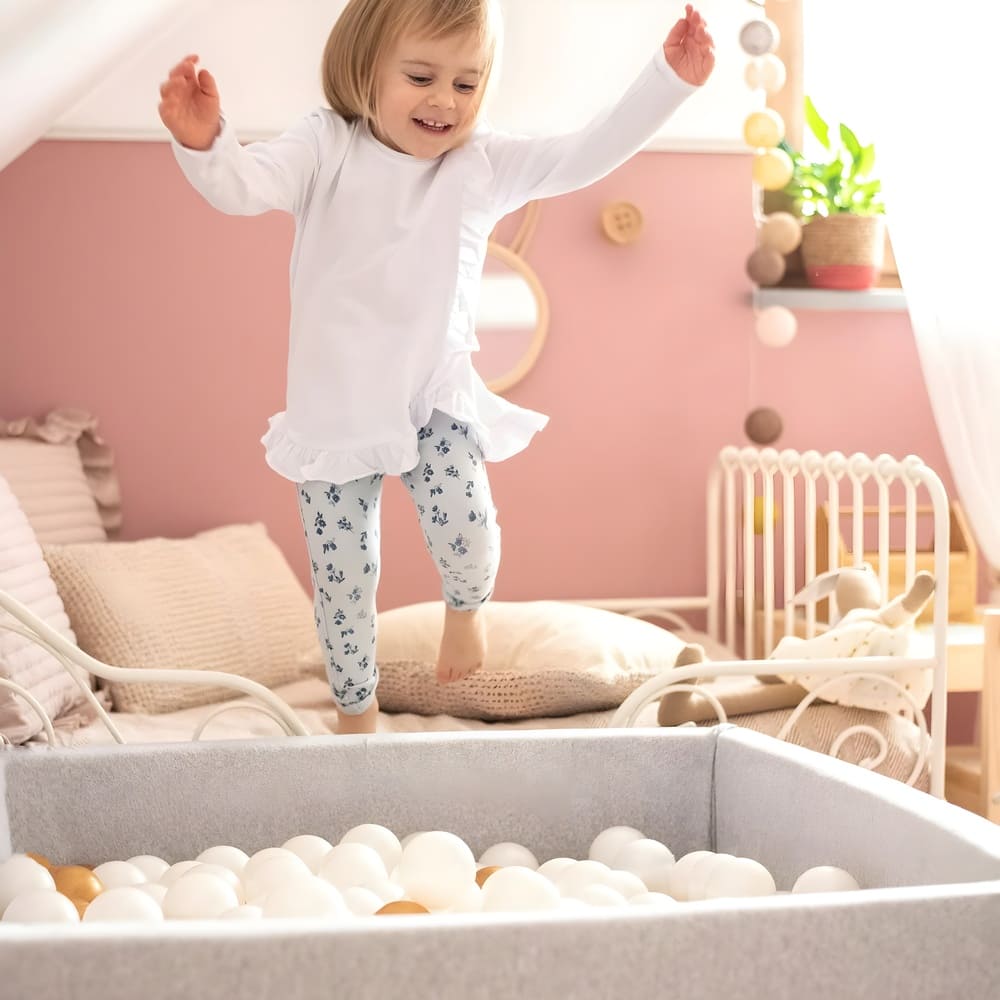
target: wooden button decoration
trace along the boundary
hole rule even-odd
[[[605,234],[612,242],[621,245],[629,244],[635,242],[641,234],[643,227],[643,217],[639,209],[634,204],[627,202],[618,202],[606,205],[602,212],[602,227]]]

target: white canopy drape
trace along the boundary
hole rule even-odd
[[[996,177],[1000,156],[996,118],[1000,16],[994,3],[975,2],[955,7],[917,0],[901,5],[884,0],[843,0],[836,4],[815,4],[807,26],[806,64],[813,46],[826,48],[839,49],[839,73],[849,76],[853,103],[862,119],[869,115],[860,141],[875,143],[892,241],[932,408],[959,496],[982,551],[994,572],[993,602],[1000,601],[1000,305],[1000,205]],[[836,101],[837,89],[826,79],[824,104]],[[829,114],[847,119],[852,112],[830,108]]]

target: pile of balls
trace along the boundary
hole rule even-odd
[[[603,830],[592,842],[586,860],[558,856],[541,864],[527,847],[508,842],[492,845],[477,859],[464,840],[447,831],[419,832],[400,839],[383,825],[363,824],[348,831],[336,844],[310,833],[249,855],[235,846],[211,846],[193,859],[172,863],[148,854],[94,866],[55,865],[39,854],[16,854],[0,864],[0,918],[7,923],[150,922],[191,919],[255,920],[265,918],[308,918],[331,921],[391,914],[534,912],[641,906],[675,906],[680,901],[773,895],[778,891],[769,870],[753,859],[699,850],[676,859],[667,846],[632,827],[618,826]],[[851,875],[841,869],[825,866],[805,870],[791,888],[791,892],[834,891],[860,888]]]

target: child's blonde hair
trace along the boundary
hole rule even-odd
[[[378,127],[377,92],[378,71],[387,55],[402,36],[411,32],[438,38],[471,31],[476,32],[485,45],[488,58],[476,94],[475,110],[478,115],[498,53],[500,25],[496,0],[350,0],[330,32],[324,51],[322,66],[322,83],[325,96],[332,109],[348,121],[361,120]]]

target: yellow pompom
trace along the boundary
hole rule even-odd
[[[763,147],[768,148],[777,146],[785,134],[785,126],[782,118],[774,109],[766,108],[748,115],[744,124],[744,138],[748,146],[758,148]]]
[[[791,158],[782,149],[772,148],[759,150],[755,155],[752,168],[752,174],[754,181],[764,189],[769,191],[782,190],[791,178],[793,173],[793,164]]]
[[[753,518],[755,535],[762,535],[764,531],[764,497],[755,497],[754,502],[754,511]],[[776,524],[779,518],[779,507],[775,503],[772,508],[772,520]]]

